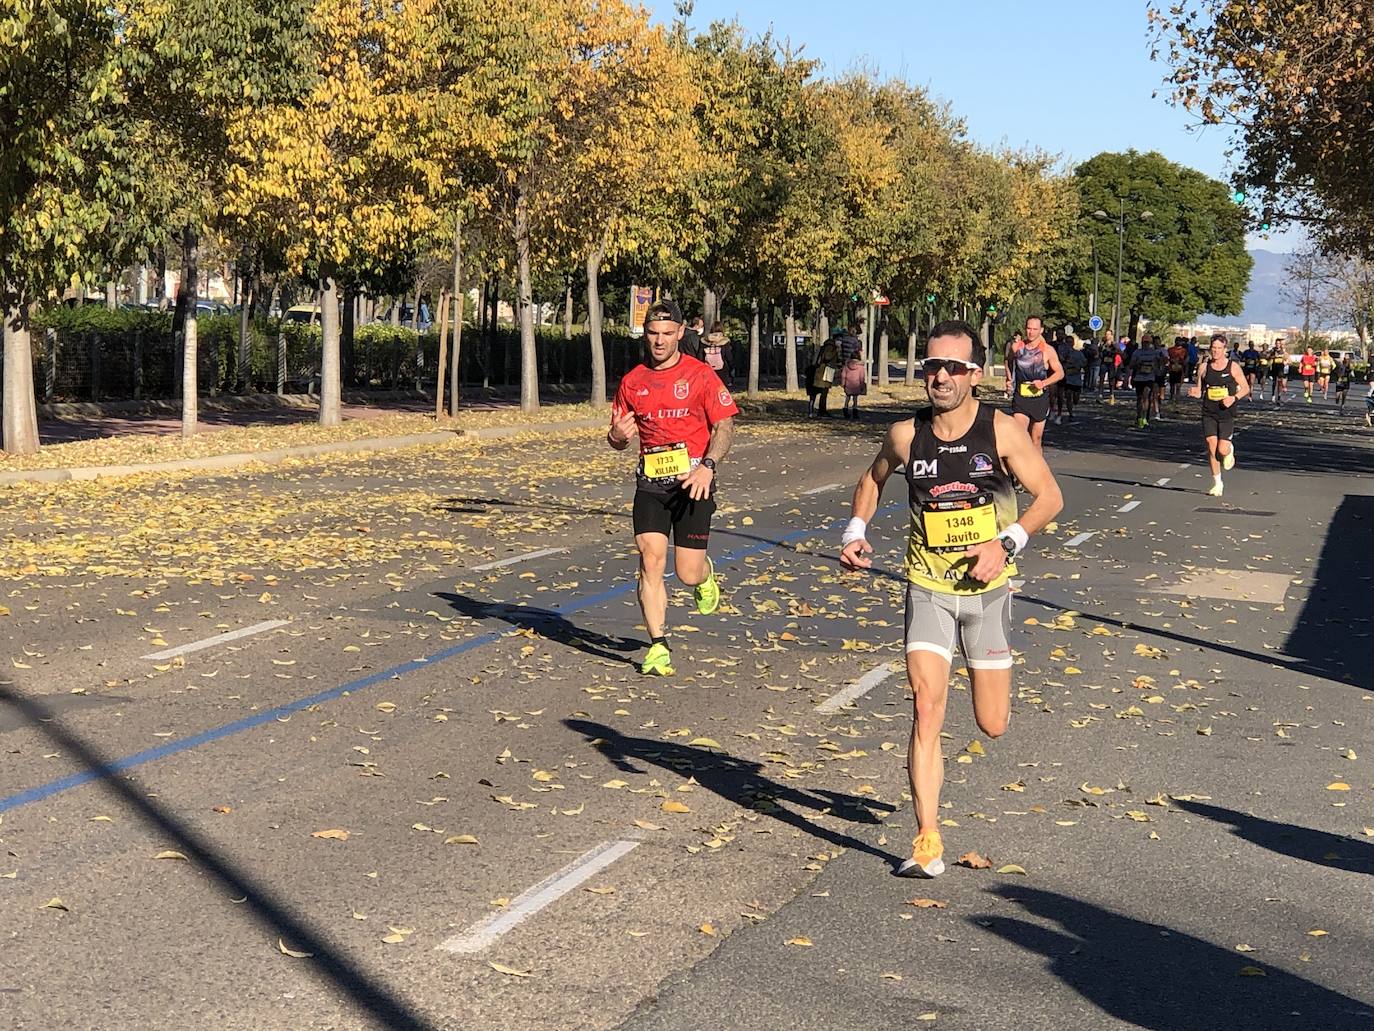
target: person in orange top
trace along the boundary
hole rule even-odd
[[[1317,373],[1318,361],[1312,347],[1308,344],[1299,360],[1299,372],[1303,385],[1305,398],[1308,404],[1313,403],[1313,388]]]
[[[1177,404],[1188,361],[1188,351],[1184,337],[1176,337],[1173,346],[1168,349],[1167,354],[1168,380],[1170,387],[1170,402]]]

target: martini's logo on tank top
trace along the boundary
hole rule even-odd
[[[956,481],[949,483],[934,486],[929,489],[930,497],[940,497],[952,493],[976,493],[979,489],[973,484]]]

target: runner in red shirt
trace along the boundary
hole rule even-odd
[[[1313,403],[1312,393],[1318,367],[1318,359],[1310,345],[1304,348],[1304,352],[1299,358],[1299,373],[1304,389],[1306,402],[1309,404]]]
[[[644,328],[649,357],[622,379],[612,409],[612,422],[606,438],[611,447],[623,451],[637,434],[640,445],[632,524],[640,557],[638,599],[652,643],[641,667],[642,674],[667,676],[674,674],[666,636],[667,594],[664,581],[670,532],[675,540],[675,571],[680,583],[694,587],[698,612],[709,615],[719,606],[720,592],[707,550],[711,517],[715,510],[714,489],[717,463],[727,455],[734,437],[734,417],[740,413],[727,388],[708,364],[678,352],[684,333],[683,317],[675,301],[657,301],[647,312]]]

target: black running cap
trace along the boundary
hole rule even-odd
[[[651,305],[645,316],[644,322],[646,326],[650,323],[658,321],[669,321],[680,325],[685,323],[679,304],[670,299],[658,300]]]

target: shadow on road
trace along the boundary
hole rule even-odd
[[[1334,513],[1326,533],[1310,593],[1283,647],[1288,654],[1301,657],[1310,668],[1330,678],[1368,688],[1370,681],[1371,590],[1374,586],[1374,496],[1347,495]]]
[[[1374,1009],[1356,999],[1180,931],[1129,917],[1094,904],[1050,891],[1004,885],[991,890],[1034,916],[1058,925],[1060,930],[1000,913],[971,916],[969,922],[988,926],[992,933],[1021,948],[1043,956],[1051,973],[1090,1003],[1129,1026],[1159,1031],[1247,1028],[1349,1028],[1374,1026]],[[1238,976],[1246,966],[1264,970],[1264,976]]]
[[[532,630],[540,636],[596,657],[628,665],[632,661],[625,654],[648,646],[648,642],[628,638],[614,637],[578,626],[561,613],[548,609],[483,601],[463,595],[440,591],[435,596],[445,602],[456,611],[475,620],[482,621],[494,619],[522,629]]]
[[[1295,825],[1282,823],[1195,801],[1173,800],[1172,804],[1186,811],[1218,823],[1229,825],[1233,835],[1273,852],[1317,865],[1350,872],[1374,874],[1374,845],[1354,839]]]
[[[75,758],[83,769],[97,774],[100,784],[158,834],[164,836],[232,898],[245,897],[242,910],[265,928],[264,948],[276,937],[298,951],[311,953],[311,968],[338,997],[350,999],[384,1028],[424,1031],[434,1027],[399,997],[324,940],[311,925],[290,914],[284,902],[274,897],[266,885],[256,882],[224,856],[217,845],[204,838],[159,803],[125,772],[121,772],[60,721],[48,708],[8,686],[0,685],[0,702],[20,713],[46,736],[65,754]]]
[[[901,860],[861,840],[811,820],[783,806],[790,805],[850,822],[873,825],[882,822],[873,812],[892,813],[897,807],[873,800],[826,790],[807,791],[780,784],[764,775],[763,764],[739,759],[729,754],[665,741],[625,735],[607,725],[580,719],[566,719],[564,725],[596,742],[596,748],[623,772],[646,774],[635,762],[649,764],[694,777],[702,787],[743,808],[765,814],[807,834],[846,849],[867,853],[884,861],[894,870]]]

